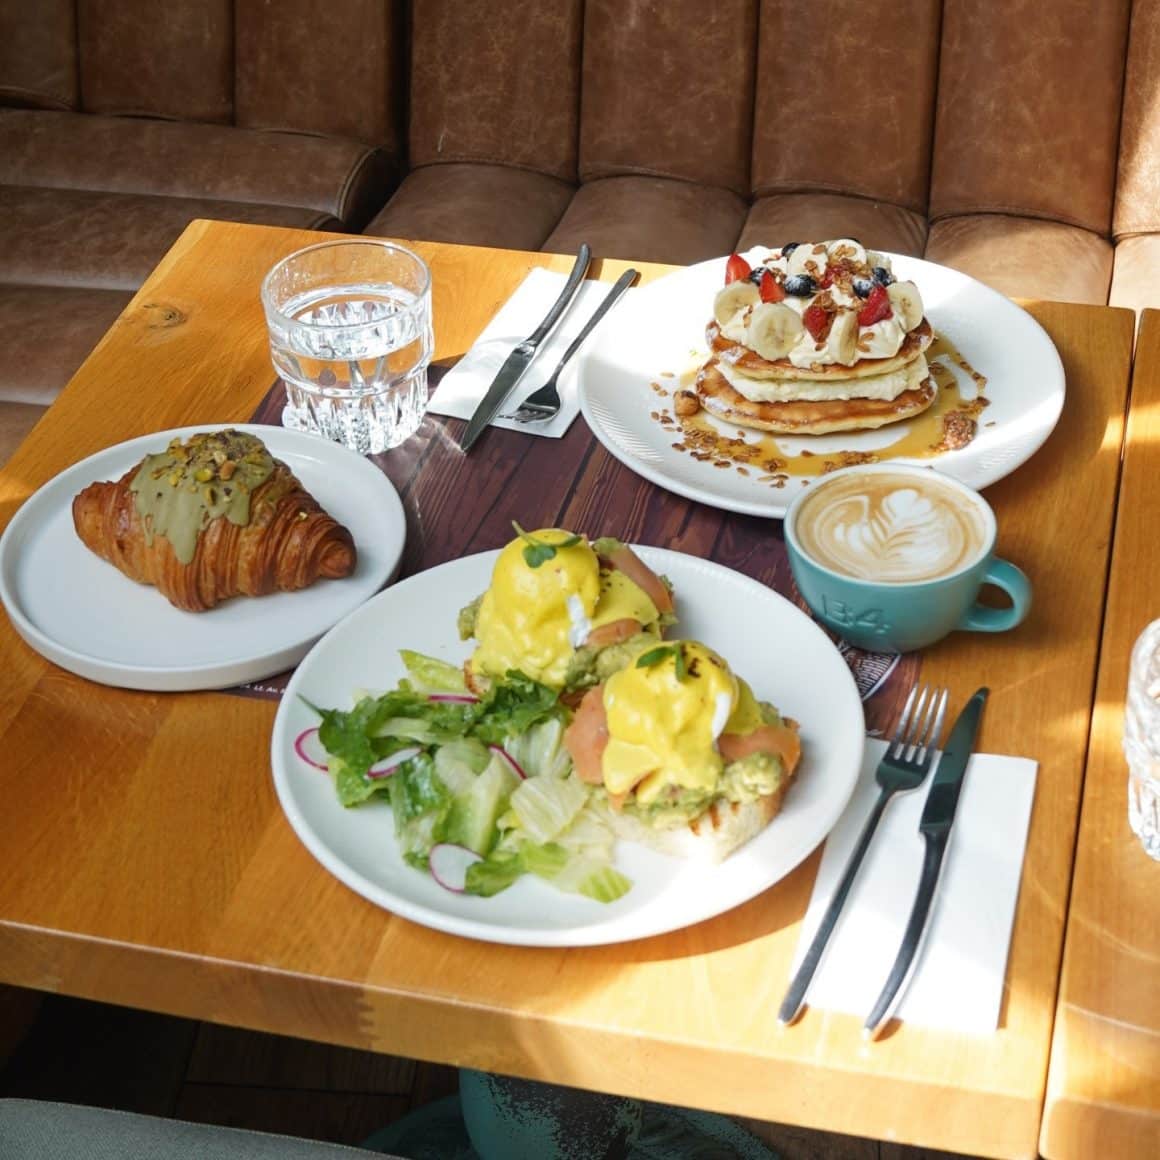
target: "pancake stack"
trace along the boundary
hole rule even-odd
[[[754,266],[736,253],[727,262],[725,286],[715,294],[713,320],[706,331],[711,353],[679,410],[686,414],[696,406],[736,424],[780,434],[817,434],[875,428],[918,415],[932,404],[937,392],[923,353],[934,339],[916,284],[895,279],[887,256],[866,250],[851,238],[819,243],[789,243]]]

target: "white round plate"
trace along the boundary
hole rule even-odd
[[[782,488],[695,460],[671,446],[680,438],[649,416],[664,404],[648,384],[677,382],[659,377],[664,371],[678,374],[708,357],[705,333],[715,293],[724,283],[725,257],[684,268],[629,293],[582,354],[576,367],[581,411],[594,434],[613,456],[653,483],[681,495],[726,510],[767,517],[782,517],[794,495],[810,481],[795,476]],[[958,271],[902,255],[889,255],[896,277],[917,283],[934,331],[954,344],[973,367],[988,378],[985,395],[990,400],[975,438],[967,447],[929,459],[898,459],[935,467],[979,490],[998,480],[1025,462],[1050,435],[1062,410],[1065,386],[1062,362],[1049,336],[1029,314],[1001,294]],[[884,430],[784,439],[784,447],[794,453],[805,446],[827,456],[840,450],[875,451],[899,439],[906,424],[895,424]],[[974,398],[974,384],[956,369],[965,398]],[[757,248],[746,253],[752,264],[760,261],[770,250]],[[742,429],[721,423],[721,429],[732,435]]]
[[[328,513],[351,530],[359,552],[355,574],[340,581],[321,581],[301,591],[230,600],[202,614],[180,611],[154,588],[135,583],[86,548],[75,532],[71,511],[73,497],[94,480],[115,480],[147,454],[163,450],[169,441],[230,424],[204,424],[142,436],[109,448],[71,466],[36,491],[22,506],[0,538],[0,597],[16,630],[30,646],[60,667],[102,684],[157,691],[178,691],[224,687],[271,676],[292,667],[327,630],[378,591],[396,571],[405,542],[405,519],[400,499],[387,477],[368,461],[336,443],[274,426],[231,424],[262,439],[274,456],[284,461]]]
[[[789,873],[824,839],[841,814],[855,785],[865,741],[862,705],[848,667],[822,630],[782,596],[730,569],[671,551],[640,547],[641,557],[675,584],[681,634],[716,647],[763,698],[800,723],[803,739],[802,765],[781,812],[763,833],[715,867],[673,859],[632,842],[618,842],[616,864],[633,882],[632,890],[610,905],[560,891],[528,875],[497,896],[484,898],[449,893],[427,874],[404,864],[396,843],[389,805],[376,800],[351,810],[340,806],[328,776],[303,762],[294,752],[294,739],[319,720],[306,701],[322,707],[350,708],[357,690],[385,691],[405,674],[397,650],[405,647],[458,664],[470,655],[471,644],[458,640],[455,614],[488,586],[497,551],[462,558],[406,579],[367,603],[324,637],[300,664],[281,702],[272,736],[272,763],[277,794],[292,828],[321,865],[364,898],[426,927],[482,940],[521,945],[570,946],[612,943],[648,936],[694,924],[745,902]]]

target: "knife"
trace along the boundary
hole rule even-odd
[[[547,336],[571,301],[586,273],[592,252],[587,244],[581,244],[575,263],[561,294],[539,326],[511,352],[491,383],[483,399],[471,416],[460,444],[461,450],[467,452],[490,422],[532,361],[539,346]]]
[[[922,940],[938,881],[965,774],[977,732],[981,714],[990,690],[983,686],[973,695],[961,712],[953,727],[934,775],[919,825],[919,831],[925,839],[924,861],[917,892],[897,957],[881,992],[863,1027],[863,1036],[874,1039],[889,1020],[897,1000],[902,994]]]

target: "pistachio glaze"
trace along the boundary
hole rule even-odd
[[[274,473],[274,461],[264,444],[255,436],[233,429],[195,434],[185,444],[175,438],[163,452],[146,456],[130,485],[149,545],[157,534],[167,537],[180,564],[187,565],[192,561],[200,532],[214,520],[223,517],[239,527],[250,523],[252,492]]]

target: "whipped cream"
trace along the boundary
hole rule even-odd
[[[891,401],[907,390],[916,389],[929,375],[929,365],[922,354],[902,368],[883,374],[843,380],[759,380],[742,374],[734,367],[719,360],[718,369],[727,382],[741,395],[753,402],[807,402],[837,400],[842,401],[859,398]]]

